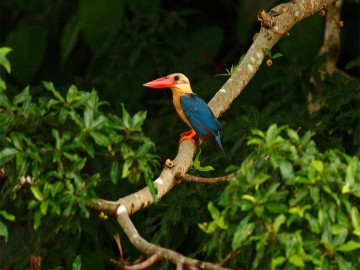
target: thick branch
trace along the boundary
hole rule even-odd
[[[216,116],[219,116],[228,109],[233,101],[241,92],[258,70],[264,58],[264,49],[271,49],[281,37],[285,36],[295,24],[319,10],[337,2],[337,0],[315,0],[307,1],[301,0],[295,1],[278,5],[266,14],[271,22],[271,26],[267,25],[262,25],[259,33],[245,56],[232,75],[210,101],[209,105]],[[195,150],[195,146],[187,140],[179,145],[179,150],[177,155],[173,162],[173,168],[165,167],[158,178],[154,181],[158,191],[158,199],[162,197],[177,184],[175,180],[176,175],[184,175],[192,164],[192,160]],[[129,215],[152,204],[154,201],[148,188],[146,187],[115,202],[101,200],[91,207],[109,214],[114,213],[117,208],[120,204],[125,206]]]
[[[176,175],[182,175],[191,167],[192,163],[193,156],[196,149],[194,144],[189,141],[184,141],[179,147],[178,155],[176,157],[172,162],[172,167],[164,166],[162,171],[158,178],[154,181],[154,185],[155,185],[158,191],[157,198],[160,199],[179,182],[176,179]],[[143,208],[147,207],[155,202],[152,196],[148,187],[146,187],[134,193],[122,198],[115,202],[103,200],[98,200],[96,203],[88,206],[98,211],[102,211],[110,215],[114,214],[118,206],[122,205],[126,207],[128,215],[130,215]]]
[[[264,19],[259,33],[245,56],[232,75],[208,104],[214,113],[218,117],[228,109],[233,101],[238,96],[258,70],[264,58],[264,50],[272,48],[281,37],[285,36],[292,27],[298,22],[321,9],[330,5],[336,2],[336,0],[295,0],[291,2],[279,5],[267,13],[263,11],[261,14]],[[154,201],[148,188],[146,188],[120,199],[116,202],[100,201],[92,207],[98,210],[114,214],[116,211],[116,217],[118,222],[125,232],[134,246],[141,252],[149,256],[157,253],[161,257],[170,261],[179,266],[189,265],[203,269],[225,269],[220,266],[185,257],[182,255],[173,251],[162,248],[147,242],[141,237],[132,223],[129,216],[133,213],[152,204]],[[192,164],[192,160],[195,150],[195,146],[188,141],[184,141],[179,147],[178,154],[173,162],[173,168],[165,167],[158,178],[154,181],[158,191],[158,199],[162,197],[177,184],[176,175],[184,175]]]
[[[209,103],[209,105],[216,116],[219,116],[226,111],[237,96],[238,96],[258,70],[264,58],[264,49],[271,49],[279,40],[281,38],[285,36],[295,24],[323,8],[333,4],[336,0],[297,0],[279,5],[270,10],[267,14],[271,22],[271,26],[265,25],[262,26],[253,43],[243,59],[232,75],[216,94]]]
[[[148,242],[140,236],[128,215],[126,208],[121,204],[116,211],[117,217],[118,222],[124,230],[130,241],[140,252],[149,256],[152,256],[153,254],[157,254],[159,258],[165,259],[175,264],[175,265],[180,264],[184,266],[194,266],[200,269],[218,270],[222,270],[229,269],[207,262],[200,261],[192,258],[186,257],[172,250],[166,249],[155,245]]]

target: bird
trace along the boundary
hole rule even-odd
[[[190,131],[183,132],[180,136],[179,144],[185,140],[189,140],[194,143],[195,143],[194,137],[196,136],[206,143],[219,149],[226,160],[230,164],[229,159],[222,145],[220,137],[221,125],[206,102],[193,92],[188,78],[183,73],[173,73],[166,76],[156,79],[144,84],[145,87],[158,89],[165,88],[170,88],[173,95],[173,104],[179,116],[191,129]]]

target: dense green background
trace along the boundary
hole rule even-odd
[[[175,72],[182,72],[190,78],[194,91],[208,101],[228,77],[217,75],[237,64],[252,42],[253,35],[260,29],[256,17],[259,10],[270,8],[283,1],[230,0],[226,1],[145,1],[105,0],[53,1],[1,0],[1,46],[13,48],[7,56],[11,64],[11,74],[1,67],[1,77],[7,84],[6,92],[1,91],[0,117],[0,166],[8,170],[0,179],[1,194],[0,209],[16,216],[16,221],[8,221],[4,212],[0,221],[7,229],[9,239],[0,243],[0,268],[8,264],[14,269],[25,269],[31,255],[42,255],[44,269],[60,267],[69,269],[77,255],[81,255],[82,269],[108,269],[115,266],[108,259],[118,257],[112,235],[121,230],[113,220],[104,221],[84,208],[85,203],[94,196],[112,200],[141,188],[158,173],[164,160],[176,154],[178,135],[186,129],[173,111],[170,91],[145,89],[142,84],[154,78]],[[347,212],[350,221],[340,222],[348,232],[341,231],[336,218],[330,220],[339,229],[331,232],[342,237],[337,246],[356,238],[357,218],[359,174],[358,161],[360,137],[359,118],[359,5],[357,0],[345,0],[341,17],[346,26],[341,29],[341,52],[338,66],[352,76],[351,80],[338,73],[320,83],[323,91],[317,93],[309,82],[310,75],[319,78],[318,69],[324,58],[315,57],[323,39],[324,18],[316,14],[298,24],[277,45],[271,53],[283,53],[283,57],[276,59],[271,67],[263,65],[244,91],[220,120],[223,125],[222,141],[234,165],[248,164],[251,160],[273,154],[282,161],[259,165],[258,176],[265,175],[262,197],[266,198],[270,180],[282,181],[281,189],[304,189],[304,181],[292,183],[287,181],[295,175],[303,176],[305,167],[313,165],[335,191],[327,192],[341,202],[340,221]],[[247,249],[249,253],[241,253],[242,244],[232,239],[236,232],[251,228],[252,217],[241,227],[237,227],[245,212],[253,208],[231,209],[232,203],[246,205],[240,198],[245,194],[255,194],[252,184],[240,188],[236,203],[225,199],[232,185],[220,185],[226,192],[220,197],[219,187],[186,183],[175,188],[164,200],[132,217],[142,235],[148,240],[192,256],[213,261],[221,260],[232,250],[240,250],[231,263],[245,270],[258,267],[248,263],[255,261],[266,269],[278,255],[260,257],[261,245]],[[302,163],[282,149],[262,153],[247,144],[253,129],[267,130],[269,138],[266,142],[256,141],[258,145],[266,145],[278,136],[296,146],[309,147],[311,153],[327,167],[336,166],[335,184],[318,163]],[[204,172],[202,176],[223,175],[226,164],[217,150],[202,145],[201,164],[215,166],[215,172]],[[254,208],[255,215],[266,221],[294,207],[289,194],[283,196],[270,214]],[[332,265],[345,267],[355,262],[355,255],[335,255],[323,264],[325,270]],[[39,190],[25,186],[13,194],[21,175],[38,175]],[[307,110],[307,96],[309,92],[325,102],[323,108],[310,116]],[[221,212],[229,225],[224,226],[221,221],[205,234],[197,224],[211,219],[218,220]],[[344,197],[336,187],[342,188],[346,173],[353,174],[353,190]],[[312,241],[322,228],[329,233],[327,221],[315,227],[312,215],[307,220],[317,229],[310,229]],[[134,261],[137,254],[123,235],[124,252]],[[277,263],[287,263],[287,267],[300,267],[299,258],[295,258],[286,253],[288,262],[278,259]],[[297,229],[302,227],[289,218],[287,231],[299,239]],[[286,124],[304,138],[298,142],[291,131],[279,127]],[[323,213],[315,201],[308,203],[314,213]],[[244,171],[239,181],[245,176],[256,181],[255,172]],[[45,182],[57,183],[58,194]],[[312,143],[307,142],[308,131],[312,132]],[[302,258],[308,265],[319,263]],[[219,206],[207,206],[211,200]],[[61,150],[67,151],[64,162]],[[261,229],[253,234],[263,236]],[[279,126],[268,130],[274,122]],[[82,189],[83,179],[88,189]],[[252,246],[254,239],[244,244]],[[298,156],[306,155],[299,149]],[[311,143],[318,145],[314,151]],[[279,245],[288,243],[283,239]],[[293,253],[301,254],[297,248]]]

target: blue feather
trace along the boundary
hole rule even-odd
[[[195,131],[198,137],[205,142],[220,149],[227,160],[228,160],[227,156],[222,146],[220,138],[221,125],[205,101],[203,101],[200,97],[193,93],[188,94],[180,96],[180,104],[184,113],[188,120],[191,126]]]

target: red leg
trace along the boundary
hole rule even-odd
[[[181,133],[179,143],[180,144],[185,140],[189,140],[195,144],[195,140],[193,139],[196,135],[196,132],[195,131],[191,129],[192,130]]]

